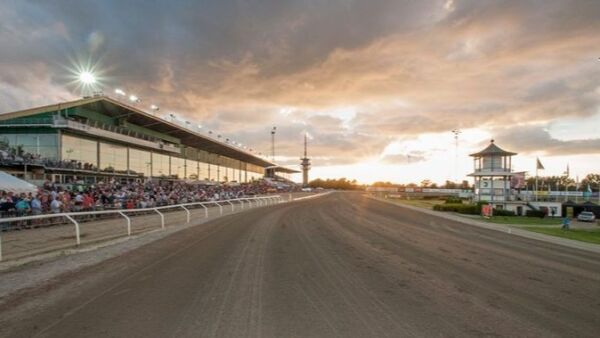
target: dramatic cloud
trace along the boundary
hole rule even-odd
[[[547,130],[538,126],[524,126],[503,130],[497,134],[496,138],[509,149],[518,149],[523,153],[540,153],[550,155],[571,155],[594,154],[598,154],[600,149],[600,138],[593,139],[571,140],[566,141],[553,138]]]
[[[283,163],[295,164],[302,151],[302,135],[308,131],[312,136],[310,151],[315,167],[348,164],[378,159],[384,164],[412,166],[407,153],[381,156],[388,145],[396,141],[414,139],[423,134],[447,133],[454,128],[487,130],[505,145],[527,152],[543,151],[547,155],[598,154],[598,137],[585,140],[563,140],[554,138],[543,128],[564,119],[585,119],[600,112],[600,66],[598,50],[600,43],[600,1],[508,1],[444,0],[304,1],[282,0],[231,2],[226,1],[151,3],[136,1],[64,1],[10,1],[0,5],[0,112],[70,99],[80,95],[70,82],[67,70],[76,64],[95,63],[103,72],[104,91],[111,92],[116,86],[161,106],[161,112],[171,112],[268,154],[271,126],[278,126],[276,157]],[[415,156],[421,163],[430,160]]]

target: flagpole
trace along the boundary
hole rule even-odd
[[[538,172],[539,168],[538,161],[539,163],[539,158],[536,158],[536,170],[535,187],[535,193],[534,191],[535,201],[539,200],[538,199],[538,195],[537,197],[538,191]]]

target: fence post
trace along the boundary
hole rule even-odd
[[[208,209],[204,203],[201,203],[201,205],[204,209],[205,213],[205,218],[208,218],[209,217],[208,210]]]
[[[235,210],[234,205],[230,200],[227,200],[225,201],[231,205],[232,212],[236,211]]]
[[[131,221],[129,217],[125,215],[126,214],[121,211],[117,212],[120,214],[126,219],[127,223],[127,228],[128,236],[131,236]]]
[[[244,210],[244,203],[243,199],[238,199],[238,200],[240,203],[241,209]]]
[[[160,215],[161,219],[161,228],[164,229],[165,227],[164,215],[156,208],[153,209],[153,210]]]
[[[253,208],[252,207],[251,199],[247,198],[244,199],[248,202],[249,206],[249,208]]]
[[[185,206],[181,205],[180,207],[184,209],[186,211],[187,215],[187,223],[190,223],[190,212]]]
[[[80,230],[79,223],[74,219],[70,216],[66,214],[64,216],[69,219],[69,220],[75,224],[76,236],[76,243],[78,247],[80,244]]]
[[[215,201],[214,203],[219,206],[220,214],[221,215],[223,215],[223,212],[222,205],[221,205],[217,202]]]
[[[2,261],[2,245],[1,234],[0,237],[0,261]]]

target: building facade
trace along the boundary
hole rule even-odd
[[[56,182],[65,183],[76,180],[92,183],[107,177],[124,180],[170,179],[215,182],[250,182],[264,177],[267,167],[274,167],[274,163],[227,142],[204,135],[198,130],[159,117],[105,96],[100,96],[0,115],[0,168],[17,176],[33,181],[51,180]]]

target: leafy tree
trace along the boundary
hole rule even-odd
[[[364,186],[359,185],[356,180],[349,180],[345,178],[340,178],[338,179],[325,179],[327,180],[320,179],[316,179],[309,182],[309,186],[312,188],[337,189],[335,190],[359,190],[364,189]]]

